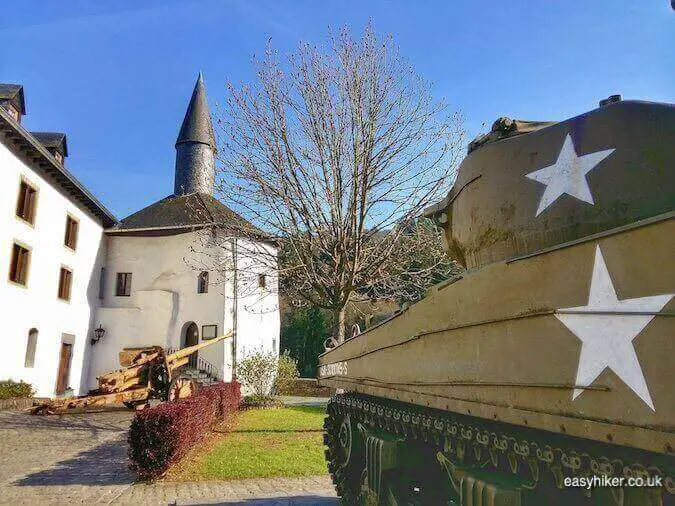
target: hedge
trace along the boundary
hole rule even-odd
[[[210,431],[213,425],[231,415],[238,407],[241,398],[239,382],[225,383],[221,382],[201,389],[197,395],[177,402],[164,402],[155,407],[139,411],[135,415],[130,427],[128,436],[130,467],[141,479],[148,480],[163,476],[173,464],[177,462]]]
[[[31,385],[22,381],[17,382],[10,380],[0,381],[0,399],[21,398],[28,398],[33,396],[33,390]]]

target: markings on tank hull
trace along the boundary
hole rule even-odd
[[[524,176],[547,186],[540,199],[535,216],[538,216],[556,201],[564,194],[569,195],[590,204],[595,204],[585,176],[602,161],[615,151],[615,149],[603,150],[579,156],[576,151],[570,134],[567,134],[555,163],[524,175]]]
[[[319,368],[319,377],[342,376],[346,376],[348,375],[346,362],[338,362],[322,365]]]
[[[597,245],[587,305],[582,306],[558,309],[555,315],[582,343],[576,379],[576,384],[582,386],[590,386],[606,368],[610,369],[655,412],[655,408],[633,344],[634,340],[663,308],[675,294],[667,294],[619,300],[600,249]],[[576,388],[572,394],[572,400],[576,399],[584,390]]]

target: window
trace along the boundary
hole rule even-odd
[[[30,250],[21,246],[21,245],[14,243],[13,246],[10,266],[9,279],[13,282],[24,286],[27,284],[28,270],[30,259]]]
[[[259,274],[258,277],[258,284],[259,288],[266,288],[266,275],[264,274]]]
[[[58,298],[66,301],[70,300],[71,293],[72,277],[72,271],[65,267],[61,267],[60,271],[58,291]]]
[[[65,237],[64,242],[65,246],[75,251],[77,243],[78,229],[79,225],[77,220],[68,215],[66,221]]]
[[[12,105],[8,103],[6,107],[6,109],[10,114],[15,121],[19,122],[20,120],[20,113],[18,109]]]
[[[102,267],[100,272],[99,285],[99,289],[98,298],[101,300],[105,298],[106,280],[106,268]]]
[[[33,328],[29,330],[28,336],[25,359],[25,367],[30,368],[34,367],[34,363],[35,359],[36,349],[38,333],[37,329]]]
[[[199,274],[198,279],[198,293],[202,294],[203,293],[208,293],[209,276],[208,272],[204,271]]]
[[[20,184],[19,192],[16,209],[16,216],[29,223],[34,225],[35,211],[35,207],[37,190],[31,186],[23,179]]]
[[[203,325],[202,328],[202,339],[205,340],[213,339],[213,338],[217,337],[217,325]]]
[[[131,290],[132,273],[117,273],[116,296],[130,296]]]

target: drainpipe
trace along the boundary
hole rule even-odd
[[[236,380],[237,376],[236,372],[237,370],[237,330],[238,326],[237,322],[238,308],[238,280],[237,259],[238,255],[237,250],[237,239],[233,238],[231,241],[231,245],[233,265],[233,315],[232,346],[232,381]]]

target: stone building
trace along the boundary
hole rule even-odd
[[[0,265],[7,266],[6,281],[0,284],[0,302],[5,311],[6,331],[0,362],[0,379],[23,380],[33,384],[39,396],[82,394],[96,385],[96,376],[119,367],[120,349],[157,345],[176,349],[232,331],[234,337],[204,349],[189,365],[222,379],[231,379],[236,363],[248,352],[261,349],[278,353],[279,322],[275,244],[214,197],[216,144],[203,81],[200,73],[176,141],[175,184],[174,193],[119,221],[65,168],[64,161],[68,154],[65,134],[27,132],[20,123],[26,109],[22,86],[0,84],[0,190],[4,193],[0,210]]]

